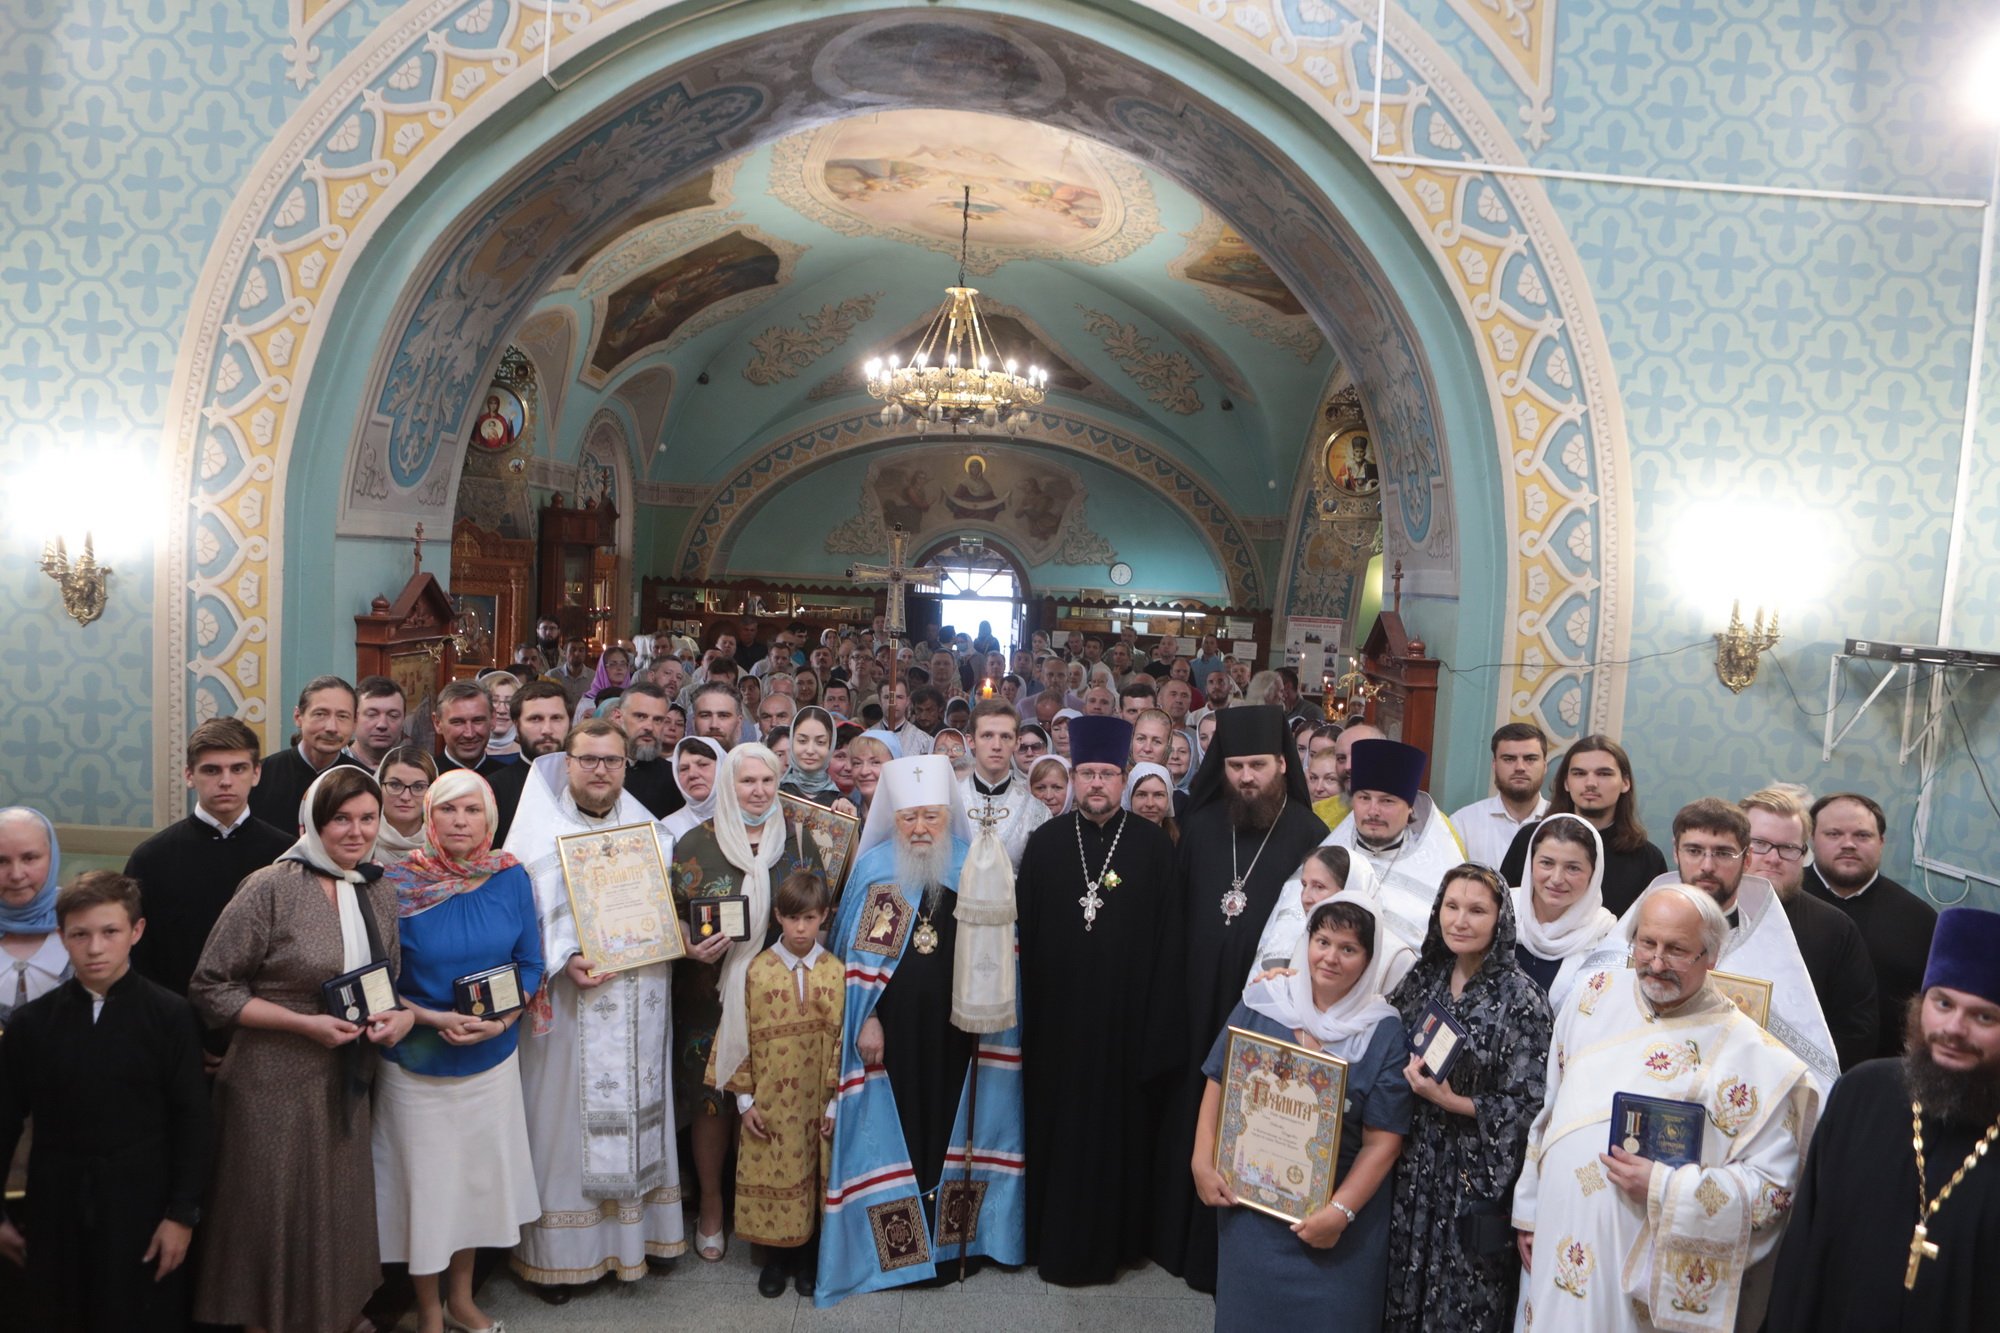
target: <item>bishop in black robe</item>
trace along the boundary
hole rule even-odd
[[[226,834],[198,815],[192,814],[147,838],[131,854],[123,872],[140,883],[146,927],[132,954],[133,967],[152,981],[183,998],[209,933],[244,877],[271,864],[294,844],[294,837],[252,815]]]
[[[29,1310],[18,1325],[2,1310],[0,1324],[22,1329],[130,1333],[183,1328],[187,1306],[186,1265],[156,1283],[156,1263],[140,1262],[163,1219],[194,1227],[209,1168],[212,1130],[209,1084],[203,1074],[198,1020],[189,1004],[130,969],[107,990],[102,1009],[93,1020],[94,996],[74,978],[17,1011],[0,1042],[0,1162],[11,1161],[26,1121],[34,1122],[24,1226],[28,1258]]]
[[[1030,834],[1015,881],[1021,974],[1028,1255],[1046,1281],[1065,1286],[1113,1282],[1121,1266],[1141,1259],[1147,1249],[1154,1193],[1154,1156],[1160,1107],[1179,1067],[1179,1043],[1161,992],[1173,983],[1161,964],[1172,907],[1174,848],[1165,830],[1115,805],[1101,825],[1079,809],[1051,820]],[[1108,717],[1087,720],[1125,733],[1117,763],[1129,747],[1130,724]],[[1070,734],[1074,754],[1085,719],[1075,719]]]
[[[1282,708],[1261,704],[1222,710],[1211,746],[1190,788],[1192,796],[1178,848],[1168,965],[1179,969],[1182,996],[1180,1067],[1164,1115],[1157,1154],[1159,1187],[1152,1252],[1156,1261],[1200,1292],[1214,1291],[1217,1256],[1215,1212],[1197,1199],[1189,1165],[1205,1079],[1200,1067],[1247,984],[1260,935],[1283,889],[1309,850],[1326,838],[1326,826],[1312,811],[1309,790],[1286,731]],[[1232,824],[1225,767],[1227,758],[1275,754],[1285,761],[1285,800],[1274,823],[1266,827],[1237,828]],[[1224,900],[1240,875],[1241,902]]]

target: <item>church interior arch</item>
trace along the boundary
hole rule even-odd
[[[695,508],[753,456],[756,439],[707,429],[699,394],[725,382],[707,421],[741,403],[747,367],[717,367],[713,338],[747,316],[783,313],[806,322],[767,328],[811,339],[840,320],[856,286],[891,294],[865,336],[892,342],[934,301],[938,284],[908,282],[908,255],[863,255],[837,279],[812,272],[810,248],[744,215],[745,163],[770,175],[775,155],[816,151],[791,141],[828,124],[907,111],[938,113],[943,67],[896,54],[970,43],[988,77],[948,80],[951,105],[1062,132],[1197,205],[1173,257],[1228,263],[1230,243],[1252,254],[1305,315],[1275,337],[1313,345],[1303,392],[1310,398],[1335,364],[1350,370],[1381,437],[1386,544],[1409,566],[1411,590],[1433,602],[1432,643],[1497,654],[1511,576],[1502,468],[1472,332],[1437,280],[1436,258],[1368,169],[1269,86],[1233,77],[1106,7],[1062,30],[1044,5],[1012,6],[1005,15],[910,12],[895,7],[747,33],[755,6],[648,41],[639,36],[564,87],[598,108],[555,129],[524,100],[496,107],[477,136],[410,184],[355,256],[325,314],[327,350],[307,376],[296,416],[328,424],[286,461],[285,550],[331,541],[356,558],[334,561],[327,596],[340,605],[382,579],[386,545],[451,489],[464,404],[505,337],[565,304],[607,321],[622,279],[659,260],[689,259],[742,285],[682,322],[664,343],[612,359],[596,331],[574,353],[571,401],[653,365],[671,367],[670,406],[635,488]],[[1256,583],[1265,598],[1281,578],[1297,431],[1259,366],[1299,352],[1243,356],[1126,275],[1071,255],[1050,270],[1080,296],[1061,329],[1046,306],[1019,310],[1015,323],[1114,401],[1090,404],[1094,417],[1133,412],[1189,462],[1191,498],[1257,515]],[[849,343],[768,424],[783,429],[825,415],[810,391],[865,408],[858,386],[833,378],[855,356]],[[338,619],[291,619],[281,627],[282,670],[339,651]],[[1446,716],[1468,736],[1482,735],[1502,705],[1497,680],[1460,684]],[[691,513],[642,519],[639,546],[657,556],[687,537]],[[1579,597],[1567,620],[1572,641],[1600,637],[1616,610]],[[546,444],[559,457],[573,448],[587,413],[565,410]],[[1573,672],[1567,703],[1585,718],[1607,703]],[[841,220],[807,204],[822,249],[837,254]],[[797,357],[797,336],[754,350],[773,365]],[[586,180],[601,188],[580,217],[561,211]],[[986,258],[997,301],[1006,302],[1010,263]],[[1254,131],[1233,110],[1247,101],[1267,111]],[[760,277],[783,301],[756,300]],[[348,451],[327,446],[350,423]]]

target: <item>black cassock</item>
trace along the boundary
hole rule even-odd
[[[1179,1064],[1179,1036],[1159,992],[1172,982],[1161,963],[1174,892],[1174,846],[1162,828],[1121,810],[1101,827],[1076,812],[1049,821],[1029,836],[1016,881],[1021,965],[1028,1255],[1045,1280],[1063,1285],[1111,1282],[1122,1265],[1140,1259],[1147,1249],[1159,1109]],[[1115,837],[1117,887],[1099,887],[1095,922],[1086,930],[1083,904],[1086,878],[1102,874]]]
[[[956,932],[956,890],[945,888],[930,920],[940,940],[931,954],[923,954],[912,940],[907,946],[873,1012],[883,1028],[883,1060],[919,1189],[925,1192],[926,1213],[934,1220],[935,1194],[977,1039],[950,1023]]]
[[[1990,1152],[1963,1178],[1928,1223],[1928,1240],[1938,1247],[1937,1257],[1920,1261],[1914,1290],[1903,1287],[1918,1208],[1910,1100],[1899,1059],[1883,1058],[1861,1063],[1836,1082],[1814,1135],[1776,1266],[1767,1326],[1769,1333],[1968,1333],[2000,1327],[2000,1156]],[[1964,1162],[1987,1125],[1948,1126],[1924,1117],[1925,1199],[1933,1199]]]
[[[124,873],[140,882],[145,929],[132,954],[133,968],[165,988],[183,997],[211,930],[242,880],[254,871],[270,866],[291,847],[297,837],[252,816],[224,838],[215,827],[192,814],[146,839],[129,856]]]
[[[1244,991],[1260,936],[1287,880],[1295,873],[1307,852],[1326,838],[1326,826],[1296,799],[1288,801],[1266,844],[1264,832],[1233,830],[1226,801],[1212,801],[1193,812],[1183,825],[1176,871],[1177,908],[1169,951],[1183,970],[1180,1065],[1162,1122],[1156,1168],[1158,1184],[1152,1254],[1156,1261],[1199,1291],[1214,1291],[1217,1256],[1215,1213],[1195,1195],[1190,1167],[1194,1134],[1205,1082],[1200,1066]],[[1247,905],[1233,920],[1224,915],[1221,902],[1232,881],[1232,844],[1235,852],[1234,873],[1244,874]]]
[[[118,1333],[180,1329],[185,1325],[187,1265],[155,1284],[156,1265],[139,1262],[163,1218],[193,1224],[210,1165],[210,1089],[202,1070],[198,1020],[188,1002],[129,970],[108,992],[101,1014],[92,1022],[93,997],[74,978],[18,1011],[0,1042],[0,1162],[11,1160],[26,1119],[34,1121],[25,1213],[30,1313],[18,1328]]]

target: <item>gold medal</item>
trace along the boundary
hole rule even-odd
[[[700,934],[705,938],[711,936],[715,933],[716,927],[712,922],[704,921],[700,928]]]
[[[928,955],[936,951],[939,944],[939,936],[929,921],[920,921],[913,935],[913,944],[919,953]]]
[[[475,1001],[471,1007],[471,1012],[472,1016],[477,1017],[483,1016],[486,1011],[486,1006],[483,1002]]]

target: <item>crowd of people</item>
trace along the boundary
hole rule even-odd
[[[1639,820],[1633,762],[1614,737],[1588,734],[1558,752],[1528,723],[1492,735],[1492,796],[1447,814],[1424,791],[1430,756],[1359,719],[1326,718],[1291,673],[1224,656],[1218,643],[1037,636],[1020,651],[934,627],[904,647],[878,621],[822,634],[754,619],[702,646],[657,635],[591,652],[545,619],[508,667],[448,685],[418,711],[389,678],[310,680],[277,754],[236,718],[203,721],[185,743],[191,810],[110,870],[63,877],[55,824],[25,806],[0,811],[0,1165],[31,1126],[26,1198],[0,1224],[0,1256],[27,1266],[27,1330],[175,1330],[189,1321],[306,1333],[354,1329],[387,1264],[408,1269],[422,1333],[496,1326],[478,1304],[474,1254],[497,1249],[544,1300],[755,1246],[763,1295],[848,1296],[1027,1264],[1057,1286],[1099,1285],[1148,1260],[1214,1297],[1219,1330],[1298,1323],[1303,1302],[1343,1329],[1975,1330],[2000,1306],[2000,1166],[1982,1165],[2000,1135],[2000,913],[1934,905],[1881,873],[1887,820],[1865,793],[1817,795],[1770,774],[1685,803],[1658,844]],[[1232,1032],[1331,1057],[1345,1069],[1330,1196],[1284,1211],[1247,1206],[1225,1146]],[[586,958],[558,840],[634,825],[656,840],[686,938],[681,960],[600,972]],[[746,932],[701,928],[709,899],[741,904]],[[854,822],[851,846],[821,841],[821,814]],[[512,991],[466,986],[504,972]]]

